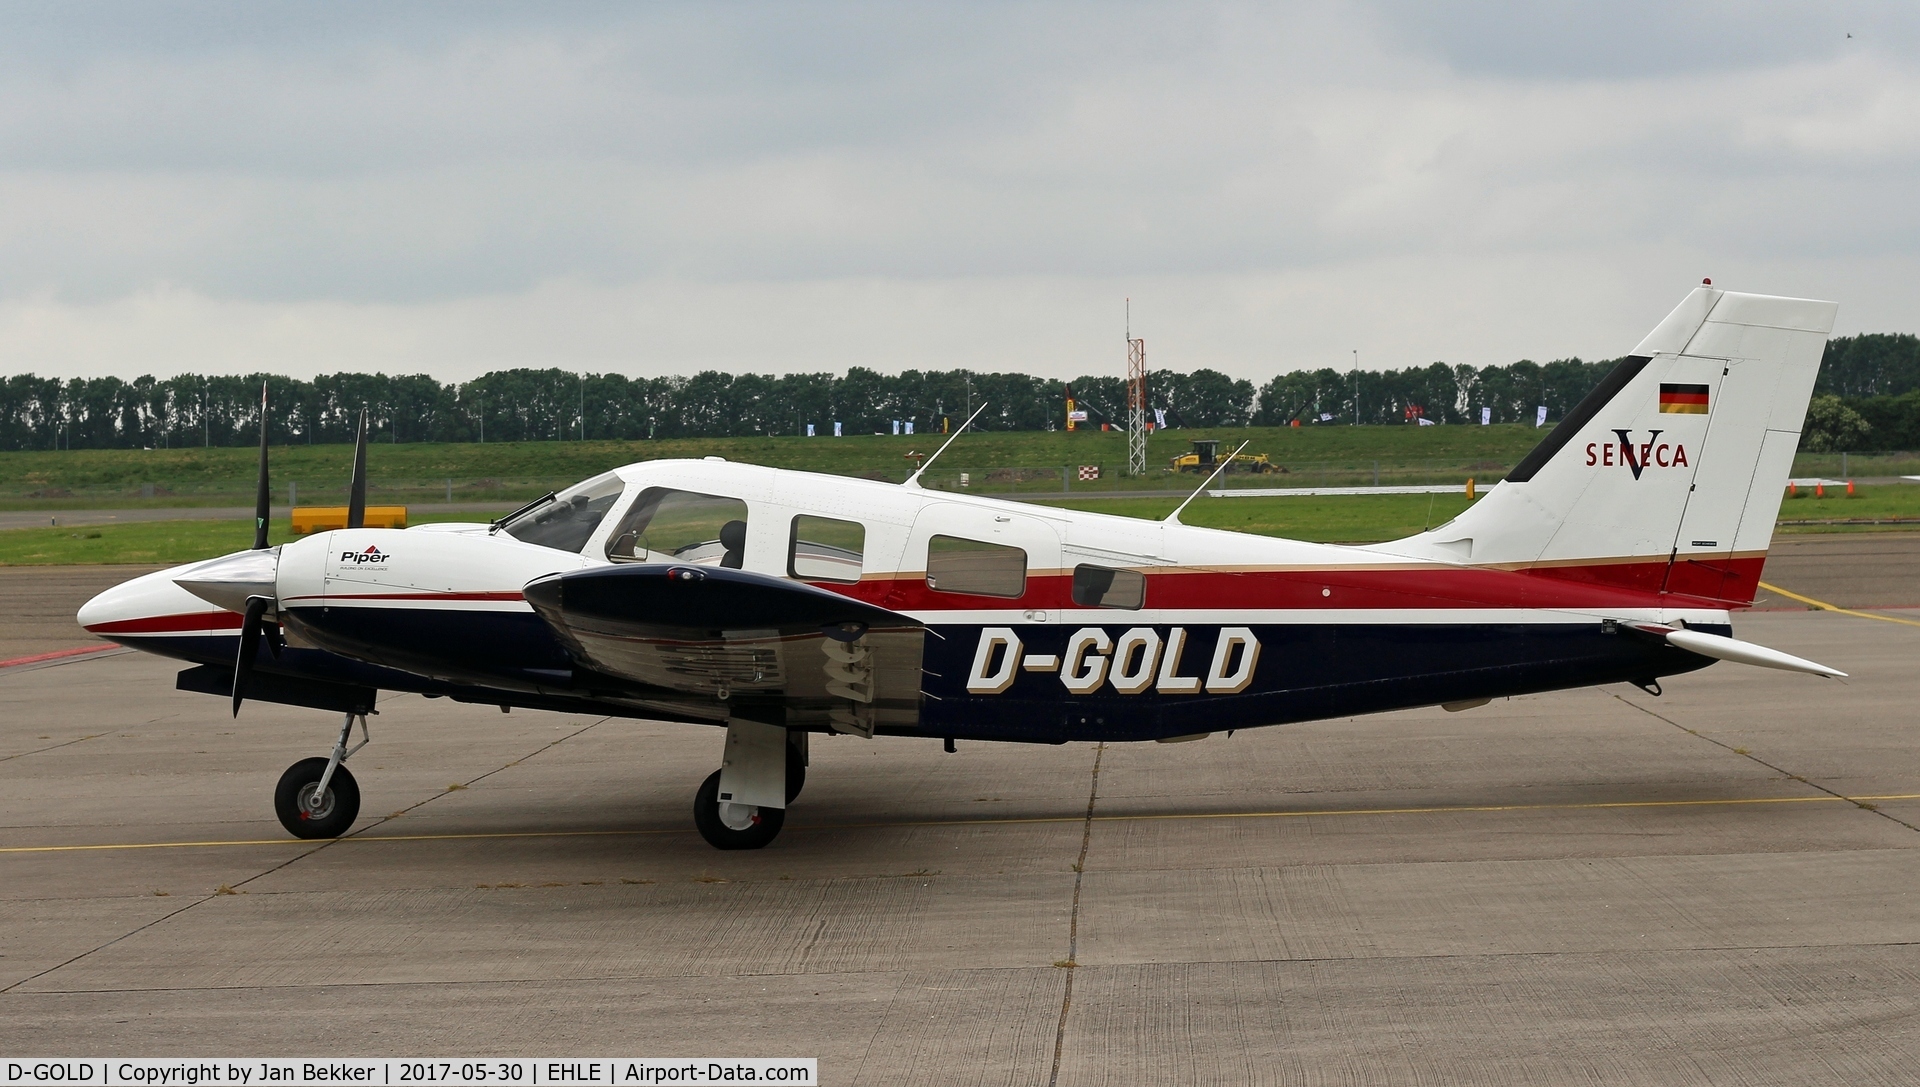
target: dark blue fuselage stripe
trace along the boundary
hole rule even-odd
[[[1690,671],[1712,663],[1653,637],[1589,624],[1290,624],[1247,627],[1261,644],[1256,672],[1241,692],[1230,694],[1164,694],[1149,686],[1138,694],[1120,694],[1110,681],[1087,695],[1069,693],[1058,670],[1019,670],[1001,693],[979,694],[966,689],[985,627],[974,625],[935,626],[925,641],[921,731],[930,735],[1006,741],[1145,740],[1659,677]],[[507,704],[530,704],[521,692],[543,689],[542,705],[564,697],[571,661],[540,620],[529,613],[336,608],[294,619],[303,636],[324,648],[286,650],[278,661],[261,649],[257,668],[314,679]],[[134,645],[199,663],[230,665],[237,650],[237,636],[142,636]],[[1062,656],[1078,627],[1030,623],[1013,628],[1023,655]],[[1221,626],[1188,626],[1179,676],[1202,676],[1208,670]],[[1099,628],[1116,640],[1129,628],[1119,625]],[[355,656],[389,660],[393,667],[366,664]],[[605,706],[604,711],[646,717],[644,712]],[[1730,627],[1702,627],[1706,633],[1730,634]],[[1173,627],[1151,628],[1165,642]]]

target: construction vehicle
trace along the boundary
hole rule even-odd
[[[1193,439],[1191,452],[1172,458],[1171,470],[1177,472],[1211,473],[1218,464],[1220,439]],[[1286,472],[1285,467],[1270,462],[1268,455],[1242,453],[1224,470],[1228,474],[1238,471],[1260,474]]]

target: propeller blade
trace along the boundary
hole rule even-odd
[[[360,416],[355,448],[346,527],[350,529],[364,528],[366,500],[367,414],[364,406]]]
[[[270,515],[269,450],[268,411],[268,384],[263,381],[261,403],[259,451],[255,516],[256,525],[252,550],[264,550],[268,548],[268,523]]]
[[[232,694],[232,713],[236,718],[243,699],[246,682],[250,675],[262,632],[264,614],[273,601],[266,597],[255,596],[248,598],[244,615],[239,647],[234,670],[234,684]]]

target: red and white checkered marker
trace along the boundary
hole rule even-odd
[[[1092,466],[1080,466],[1078,470],[1078,477],[1080,481],[1097,481],[1100,475],[1100,467],[1096,465]]]

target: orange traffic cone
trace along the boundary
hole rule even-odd
[[[1853,480],[1847,480],[1846,491],[1846,495],[1850,498],[1855,497],[1855,488]]]
[[[1798,498],[1798,493],[1797,488],[1790,480],[1787,485],[1787,498]]]
[[[1824,499],[1824,484],[1816,481],[1814,496],[1818,499]]]

